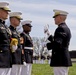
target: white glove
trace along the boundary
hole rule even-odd
[[[23,62],[24,66],[26,66],[26,62],[25,61]]]
[[[48,37],[50,36],[50,32],[49,29],[46,33]]]
[[[50,35],[49,26],[48,24],[44,26],[44,32],[48,37]]]
[[[12,51],[15,52],[17,50],[18,46],[16,45],[12,45]]]
[[[51,58],[52,54],[52,50],[49,50],[48,53],[48,54]]]

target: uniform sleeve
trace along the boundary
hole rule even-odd
[[[51,43],[53,40],[53,36],[51,34],[48,38],[48,39]]]
[[[52,35],[47,39],[51,42],[49,43],[47,43],[47,49],[49,50],[55,48],[61,48],[62,46],[62,42],[63,44],[64,39],[66,39],[67,35],[66,31],[64,30],[65,29],[60,27],[56,29],[54,37],[52,37]]]
[[[51,50],[53,46],[53,44],[51,43],[47,43],[46,45],[48,50]]]
[[[20,41],[22,49],[24,48],[24,36],[22,32],[20,35]]]
[[[48,38],[48,39],[50,42],[46,44],[48,50],[51,50],[53,46],[53,41],[54,39],[52,35],[51,34]]]
[[[56,31],[55,37],[54,40],[54,45],[56,45],[56,47],[60,48],[58,47],[62,47],[62,42],[63,44],[64,39],[66,39],[67,34],[64,29],[65,28],[58,28]]]

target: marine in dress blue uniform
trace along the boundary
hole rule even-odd
[[[10,73],[10,68],[12,67],[11,60],[11,56],[10,43],[11,33],[7,26],[5,25],[5,21],[8,17],[8,13],[10,10],[8,6],[9,6],[9,3],[5,2],[0,2],[0,75],[9,75]]]
[[[21,71],[22,63],[22,51],[20,41],[20,36],[16,29],[17,25],[18,27],[20,23],[20,20],[22,20],[21,15],[23,14],[20,12],[11,12],[10,14],[9,12],[10,21],[10,25],[11,23],[10,27],[9,27],[12,33],[12,37],[11,42],[13,38],[14,39],[17,39],[18,41],[17,48],[16,46],[12,48],[16,48],[17,49],[13,49],[12,52],[12,66],[13,64],[12,68],[11,75],[21,75]]]
[[[21,34],[22,39],[23,37],[23,42],[22,46],[24,51],[24,61],[26,62],[26,66],[23,67],[23,74],[25,71],[26,74],[24,75],[31,75],[32,66],[33,60],[33,43],[30,35],[29,34],[29,33],[31,30],[32,25],[31,24],[32,21],[28,20],[24,21],[21,22],[23,28],[23,32]]]
[[[55,24],[58,25],[57,29],[55,31],[54,36],[50,35],[48,39],[50,42],[51,43],[47,43],[47,46],[48,50],[52,49],[52,54],[50,66],[52,66],[54,69],[54,75],[68,75],[68,67],[71,66],[72,66],[72,64],[69,52],[68,50],[70,42],[71,37],[71,33],[69,28],[65,22],[66,18],[67,18],[67,14],[69,14],[65,11],[59,10],[54,10],[55,13],[53,17],[55,21]]]

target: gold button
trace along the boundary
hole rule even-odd
[[[0,52],[3,52],[1,49]]]

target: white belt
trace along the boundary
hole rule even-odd
[[[29,49],[33,50],[33,47],[24,47],[24,49]]]

